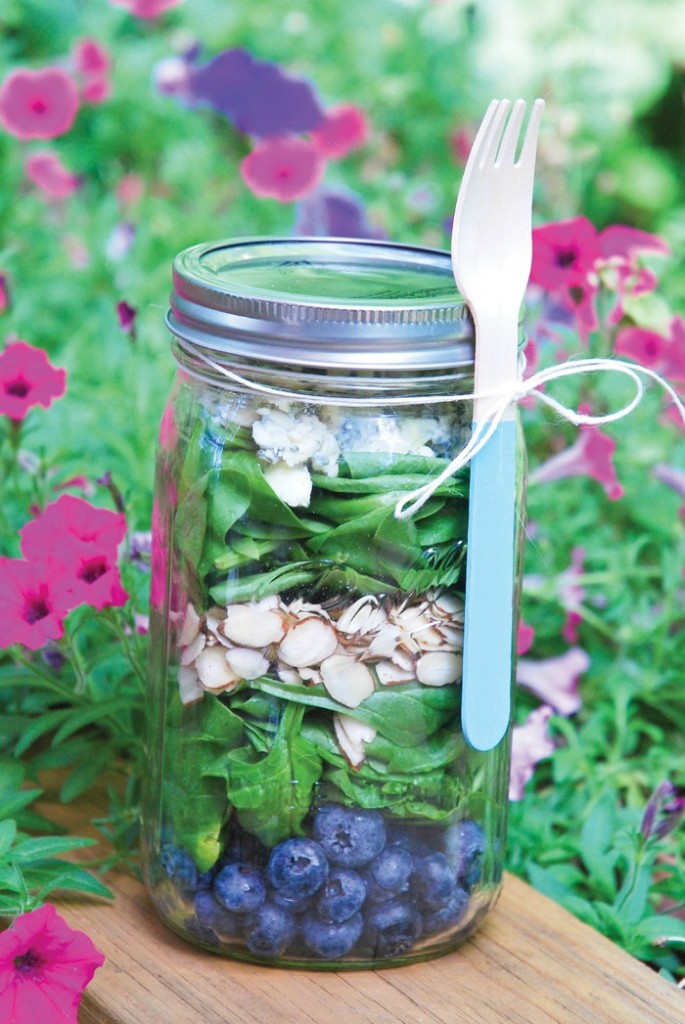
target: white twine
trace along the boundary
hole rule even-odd
[[[397,502],[394,513],[396,519],[408,518],[424,505],[442,484],[472,460],[490,440],[511,404],[530,395],[552,408],[564,419],[576,425],[599,425],[618,421],[631,413],[643,398],[645,387],[642,377],[647,377],[659,384],[670,395],[685,425],[685,406],[671,384],[656,372],[639,364],[623,360],[603,358],[578,358],[538,371],[525,379],[517,379],[494,390],[461,394],[418,396],[379,396],[354,398],[347,396],[311,396],[276,388],[250,380],[220,364],[194,347],[193,354],[216,372],[249,390],[273,397],[310,404],[358,407],[385,405],[393,406],[423,405],[459,401],[469,402],[484,398],[498,398],[497,403],[485,421],[477,424],[468,442],[438,475]],[[549,382],[566,377],[589,374],[599,372],[614,372],[628,377],[635,386],[635,395],[616,411],[598,415],[578,412],[539,389]]]

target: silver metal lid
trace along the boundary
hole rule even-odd
[[[429,370],[465,368],[473,361],[473,325],[453,280],[450,253],[382,242],[326,238],[247,238],[195,245],[181,252],[173,263],[173,289],[166,323],[178,338],[214,353],[274,363],[344,370]]]

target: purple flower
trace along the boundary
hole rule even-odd
[[[578,693],[579,676],[589,668],[590,659],[586,651],[579,647],[573,647],[563,655],[538,661],[519,657],[516,678],[519,684],[542,699],[561,715],[568,716],[577,712],[583,703]]]
[[[672,785],[669,781],[665,780],[659,785],[646,805],[640,829],[645,840],[652,838],[663,838],[677,828],[685,815],[685,790],[679,789]]]
[[[191,97],[199,103],[205,103],[228,118],[239,131],[260,138],[269,136],[310,132],[323,123],[325,116],[312,87],[307,81],[293,78],[275,64],[254,59],[247,51],[238,48],[223,51],[203,65],[191,68],[186,88]]]
[[[128,304],[124,299],[117,303],[116,310],[120,328],[126,334],[135,339],[136,329],[135,324],[137,313],[136,309]]]
[[[514,802],[523,799],[525,786],[532,776],[536,764],[553,753],[555,746],[548,730],[548,722],[554,711],[550,706],[542,705],[531,713],[522,725],[514,727],[512,731],[512,746],[509,791],[509,799]]]
[[[667,485],[680,495],[685,498],[685,471],[666,464],[658,464],[653,471],[654,476],[661,482]]]
[[[359,238],[380,239],[384,237],[383,233],[372,226],[369,222],[362,202],[354,193],[321,189],[310,195],[299,204],[295,230],[296,235],[347,238]]]

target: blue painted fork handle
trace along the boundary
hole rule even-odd
[[[486,751],[497,745],[505,735],[510,721],[513,647],[515,542],[516,526],[516,463],[517,425],[515,421],[501,421],[492,437],[471,462],[466,586],[462,692],[462,727],[468,742],[476,749]]]

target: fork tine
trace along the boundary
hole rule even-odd
[[[533,104],[532,110],[518,163],[518,166],[528,166],[533,172],[535,161],[539,128],[545,105],[545,101],[541,98],[537,98]]]
[[[520,131],[525,111],[526,104],[524,100],[518,99],[514,104],[497,156],[496,162],[498,166],[505,164],[513,164],[515,160],[516,150],[520,135]]]
[[[509,100],[504,99],[498,102],[497,108],[488,126],[488,130],[484,137],[483,142],[479,149],[477,166],[482,169],[486,164],[494,162],[494,157],[500,142],[503,127],[511,104]]]

